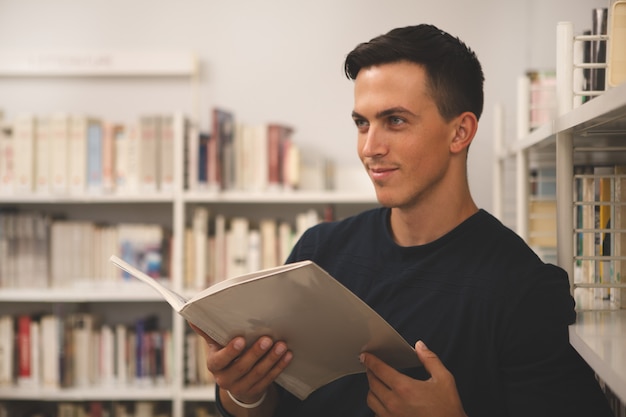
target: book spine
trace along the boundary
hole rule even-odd
[[[626,33],[626,0],[614,0],[611,6],[610,14],[610,20],[608,28],[609,33],[608,42],[607,73],[607,83],[610,87],[614,87],[626,81],[626,36],[623,35]]]
[[[51,161],[51,189],[54,194],[67,194],[68,190],[69,163],[68,159],[69,151],[69,123],[70,117],[66,114],[53,114],[51,121],[50,155]]]
[[[69,174],[69,187],[70,193],[79,195],[85,191],[87,180],[87,151],[88,129],[88,119],[83,116],[72,116],[70,119],[70,128],[68,148]]]
[[[31,317],[27,315],[20,315],[17,319],[17,352],[18,358],[17,362],[18,366],[18,383],[23,384],[29,384],[32,378],[31,333]]]
[[[141,158],[140,157],[141,149],[140,132],[137,125],[131,124],[126,127],[125,142],[126,140],[126,156],[127,160],[126,171],[126,177],[124,191],[127,193],[131,194],[139,191]]]
[[[110,194],[114,192],[116,183],[115,176],[115,157],[116,159],[115,149],[116,137],[121,128],[120,126],[111,122],[104,122],[102,128],[102,155],[101,159],[102,163],[102,191],[105,193]]]
[[[7,314],[0,316],[0,387],[6,387],[12,385],[13,381],[14,371],[14,320],[12,316]]]
[[[90,192],[98,194],[102,192],[103,188],[103,149],[103,133],[102,124],[98,122],[93,122],[88,125],[87,142],[87,187]]]
[[[14,125],[13,135],[14,139],[15,155],[17,159],[15,162],[15,174],[14,191],[20,194],[31,194],[34,190],[34,181],[35,173],[34,169],[35,159],[35,147],[36,119],[34,115],[30,114],[22,114],[17,116]]]
[[[201,190],[208,190],[209,188],[208,178],[209,168],[209,145],[211,138],[209,134],[202,132],[198,132],[198,170],[196,174],[198,179],[197,187]]]
[[[0,129],[0,194],[7,195],[13,194],[14,188],[15,162],[15,152],[13,136],[4,127]]]
[[[200,146],[199,133],[195,123],[188,122],[190,123],[186,123],[185,140],[185,155],[186,160],[185,169],[185,182],[184,187],[188,190],[194,191],[199,189],[200,173],[200,159],[204,160],[205,183],[206,181],[206,146],[204,149]]]
[[[116,381],[118,385],[123,386],[128,383],[128,363],[129,357],[128,353],[127,332],[127,327],[121,324],[117,324],[115,327],[115,341],[116,345],[115,350],[115,369]]]
[[[157,191],[157,168],[156,164],[158,152],[157,125],[157,120],[155,116],[144,116],[140,118],[139,125],[140,150],[139,155],[139,184],[141,192],[153,193]]]
[[[61,347],[59,343],[61,339],[59,334],[63,331],[60,327],[60,320],[58,316],[54,315],[48,315],[41,318],[42,336],[42,342],[45,343],[45,349],[42,349],[43,354],[42,358],[43,382],[43,386],[47,388],[51,388],[55,389],[60,387],[60,351]]]
[[[208,235],[209,210],[204,207],[195,207],[193,215],[193,257],[194,263],[193,267],[194,275],[193,286],[197,289],[204,289],[207,284],[207,268],[206,255],[205,257]]]
[[[608,12],[608,8],[594,8],[592,11],[592,26],[591,35],[607,35]],[[590,63],[606,63],[606,41],[597,40],[593,40],[589,43],[591,48],[590,55]],[[606,88],[606,70],[603,68],[592,68],[590,71],[590,85],[592,91],[604,91]]]
[[[276,190],[280,188],[281,178],[281,167],[280,161],[281,157],[280,153],[281,143],[281,127],[275,124],[270,124],[268,127],[268,134],[267,138],[268,148],[268,161],[267,166],[268,170],[267,174],[268,178],[268,190]]]
[[[159,162],[160,172],[160,190],[163,192],[172,192],[174,189],[174,156],[175,134],[185,134],[178,126],[183,123],[181,114],[174,115],[170,114],[162,117],[161,131],[160,164]]]

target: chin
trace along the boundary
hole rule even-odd
[[[376,194],[377,200],[382,206],[390,208],[397,206],[397,201],[391,196],[386,193],[379,190],[376,190]]]

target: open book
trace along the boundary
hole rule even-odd
[[[364,372],[364,368],[359,359],[359,354],[366,351],[376,355],[391,366],[399,369],[420,366],[415,350],[387,322],[359,298],[312,261],[303,261],[247,274],[220,282],[200,292],[188,300],[119,258],[111,255],[110,260],[118,267],[150,285],[162,295],[172,308],[223,346],[236,336],[243,336],[249,346],[263,335],[286,342],[293,355],[292,362],[275,381],[300,399],[304,399],[316,389],[345,375]]]

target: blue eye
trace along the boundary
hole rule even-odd
[[[389,118],[389,120],[390,124],[394,125],[398,125],[404,123],[404,119],[403,119],[399,117],[393,116]]]
[[[366,120],[360,119],[354,119],[354,122],[357,128],[365,128],[368,126],[368,122]]]

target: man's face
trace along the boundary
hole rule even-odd
[[[426,87],[426,74],[422,66],[407,62],[398,62],[361,69],[355,81],[353,118],[358,131],[358,154],[374,185],[380,203],[389,207],[409,208],[438,198],[429,198],[446,190],[441,190],[451,159],[450,144],[455,135],[454,121],[446,122],[441,116]]]

